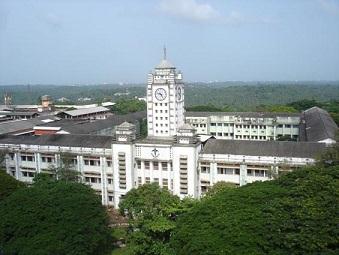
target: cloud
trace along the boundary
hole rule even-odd
[[[245,15],[240,12],[236,11],[232,11],[226,15],[221,14],[221,13],[209,4],[205,3],[198,2],[197,0],[162,0],[160,3],[160,10],[169,15],[188,20],[201,23],[201,22],[222,24],[231,25],[235,25],[249,23],[270,23],[273,21],[269,19],[253,16]]]
[[[229,15],[225,16],[222,18],[222,22],[225,24],[235,24],[233,25],[241,24],[245,24],[252,23],[250,24],[257,23],[272,23],[275,21],[271,20],[273,19],[254,16],[245,15],[239,12],[235,11],[231,11]]]
[[[320,5],[320,6],[324,11],[333,15],[339,15],[339,1],[333,0],[317,0],[317,1]]]
[[[62,26],[62,22],[61,18],[54,13],[47,13],[43,18],[46,23],[53,27],[58,28]]]
[[[194,21],[198,21],[201,22],[217,20],[221,17],[218,11],[214,9],[211,5],[204,3],[199,3],[195,0],[162,0],[160,4],[160,9],[164,12],[170,15]]]

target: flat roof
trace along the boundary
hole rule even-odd
[[[94,133],[101,130],[109,128],[113,128],[115,126],[119,125],[124,122],[130,122],[134,123],[137,120],[141,119],[146,118],[146,114],[145,110],[140,112],[131,113],[123,115],[114,115],[102,120],[87,120],[67,119],[63,119],[49,123],[45,123],[39,124],[39,127],[59,127],[63,130],[72,134],[89,134]]]
[[[322,143],[312,142],[302,142],[280,141],[256,141],[234,140],[209,139],[203,148],[202,153],[205,154],[226,154],[237,155],[260,156],[285,157],[310,158],[315,158],[318,154],[323,152],[326,148],[326,145]]]
[[[112,140],[112,136],[81,135],[56,134],[56,135],[27,136],[16,136],[6,135],[0,136],[0,144],[4,144],[27,145],[37,145],[50,146],[71,147],[94,148],[102,148],[107,149],[111,148]]]
[[[252,118],[264,118],[283,117],[300,117],[300,113],[291,113],[265,112],[197,112],[187,111],[189,112],[185,112],[185,117],[201,117],[220,116],[236,116]]]

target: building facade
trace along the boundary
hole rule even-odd
[[[63,134],[32,136],[0,136],[0,148],[7,151],[5,163],[7,172],[19,180],[31,183],[36,173],[47,173],[52,175],[54,169],[63,164],[63,158],[66,153],[71,160],[71,167],[78,172],[82,182],[91,186],[101,198],[103,204],[117,207],[128,191],[143,184],[153,182],[182,198],[189,196],[195,198],[201,197],[211,186],[220,181],[230,182],[236,185],[243,185],[256,181],[270,180],[283,171],[291,171],[301,166],[314,163],[317,155],[326,149],[326,144],[317,142],[265,141],[273,140],[279,135],[298,136],[297,126],[300,121],[299,116],[262,116],[255,114],[251,116],[236,114],[201,116],[186,115],[186,124],[184,116],[184,86],[182,74],[166,60],[166,52],[162,61],[148,77],[147,92],[147,110],[148,136],[144,139],[138,139],[135,124],[124,122],[116,127],[114,137],[110,136]],[[219,139],[211,138],[203,142],[198,139],[197,133],[213,134],[217,137],[227,137],[227,139]]]
[[[184,115],[186,116],[185,121],[190,124],[196,129],[198,134],[215,136],[218,139],[241,140],[268,141],[266,140],[277,140],[284,138],[297,141],[299,137],[299,131],[301,118],[300,114],[288,113],[266,113],[244,112],[188,112]]]

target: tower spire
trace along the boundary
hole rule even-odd
[[[163,59],[166,60],[167,56],[166,47],[164,44],[163,53]]]

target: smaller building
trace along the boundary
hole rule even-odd
[[[116,126],[117,126],[124,122],[130,122],[136,125],[137,129],[137,134],[139,134],[140,121],[146,118],[146,112],[142,111],[140,112],[131,113],[123,115],[115,115],[111,116],[106,119],[97,119],[93,120],[89,119],[85,120],[81,119],[63,119],[56,121],[48,123],[41,124],[34,127],[34,135],[59,134],[81,134],[102,135],[113,136],[115,131]]]
[[[1,111],[0,114],[0,121],[9,120],[26,119],[31,119],[39,116],[38,112],[34,112],[30,111],[28,112],[22,111],[24,112],[12,111]]]
[[[185,122],[190,124],[196,129],[198,134],[205,135],[210,135],[214,136],[218,139],[235,140],[252,140],[257,141],[278,140],[285,136],[290,140],[297,140],[299,135],[300,113],[271,113],[249,112],[185,112]]]
[[[336,142],[335,137],[337,130],[338,132],[338,127],[328,112],[318,107],[313,107],[304,111],[301,116],[300,135],[300,140],[303,141],[317,142],[330,144]]]
[[[105,119],[113,115],[108,108],[100,106],[99,106],[97,107],[96,107],[80,109],[66,111],[62,111],[56,115],[58,116],[65,119]]]
[[[200,184],[200,195],[204,194],[211,186],[220,181],[229,182],[240,186],[257,181],[264,181],[269,180],[279,175],[284,172],[294,170],[305,165],[314,164],[317,157],[327,149],[325,143],[309,142],[275,141],[243,141],[215,139],[209,139],[203,147],[199,160]]]

